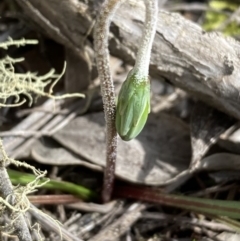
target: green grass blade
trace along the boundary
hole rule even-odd
[[[41,187],[42,188],[43,188],[51,190],[57,190],[69,193],[79,197],[82,199],[87,200],[91,200],[96,198],[97,194],[91,190],[79,185],[64,181],[51,180]],[[11,181],[14,185],[25,185],[32,181],[36,178],[34,175],[26,173],[8,169],[8,173],[10,177]],[[40,185],[48,180],[47,178],[43,178],[40,181]]]

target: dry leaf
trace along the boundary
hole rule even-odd
[[[188,127],[184,123],[178,119],[167,115],[159,114],[161,115],[150,115],[148,122],[140,136],[130,142],[119,141],[118,155],[116,171],[116,175],[121,178],[132,182],[141,183],[152,185],[159,185],[163,184],[170,179],[174,177],[179,173],[187,168],[189,164],[191,153],[189,133]],[[88,115],[82,116],[75,119],[65,127],[54,135],[55,139],[69,150],[79,155],[84,159],[100,166],[105,166],[105,129],[103,113],[94,113]]]
[[[232,118],[223,113],[218,111],[207,105],[201,102],[198,102],[195,107],[192,113],[191,124],[191,140],[193,153],[191,163],[191,168],[196,169],[199,164],[202,158],[207,152],[212,145],[215,144],[221,134],[225,131],[231,126],[233,125],[234,121]]]

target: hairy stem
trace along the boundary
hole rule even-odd
[[[94,35],[95,43],[95,48],[97,60],[97,65],[99,76],[101,83],[101,89],[104,109],[106,125],[107,150],[106,151],[106,166],[104,174],[104,180],[102,196],[103,201],[106,202],[110,200],[113,188],[114,178],[115,165],[117,154],[117,133],[115,125],[115,116],[116,108],[114,87],[110,71],[109,61],[108,42],[109,28],[112,17],[114,13],[118,6],[124,0],[107,0],[102,7],[101,11],[95,26],[95,37]]]
[[[139,48],[137,53],[136,60],[133,70],[133,72],[138,73],[140,78],[138,79],[142,79],[142,77],[144,77],[148,76],[149,72],[149,67],[151,52],[153,42],[156,30],[157,21],[158,15],[158,1],[156,0],[144,0],[145,5],[146,9],[144,28]]]
[[[114,179],[115,165],[117,154],[117,133],[115,125],[115,121],[116,109],[114,87],[110,71],[109,62],[108,41],[109,29],[112,18],[119,5],[126,0],[106,0],[102,7],[100,14],[96,23],[94,36],[95,42],[95,49],[97,57],[97,66],[100,80],[106,124],[107,140],[107,155],[106,166],[104,176],[104,182],[102,198],[105,203],[110,200],[113,188]],[[146,14],[143,35],[137,55],[136,62],[132,72],[135,75],[139,82],[148,80],[148,75],[150,58],[153,40],[155,35],[157,19],[157,14],[158,10],[157,6],[158,4],[157,0],[144,0],[146,8]]]

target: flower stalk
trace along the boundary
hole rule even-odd
[[[120,136],[123,140],[128,141],[134,138],[141,132],[145,125],[150,111],[150,81],[148,76],[149,72],[149,67],[150,61],[151,51],[156,30],[158,11],[158,1],[154,0],[144,0],[146,8],[146,13],[143,33],[139,48],[137,53],[136,60],[135,64],[133,68],[129,73],[126,80],[122,86],[119,94],[116,115],[116,125],[117,131]]]
[[[148,75],[150,58],[153,41],[156,29],[158,6],[158,0],[144,0],[146,11],[145,21],[143,34],[138,52],[136,58],[136,63],[123,85],[118,98],[117,111],[116,109],[114,87],[110,71],[109,58],[108,43],[109,27],[113,16],[119,5],[126,0],[106,0],[103,5],[99,15],[95,26],[94,39],[98,71],[101,84],[101,88],[106,125],[107,150],[106,151],[106,166],[104,176],[104,181],[102,197],[104,202],[106,202],[110,200],[113,188],[115,165],[117,154],[117,131],[123,140],[130,140],[138,135],[144,126],[146,122],[148,114],[150,111],[150,85]]]

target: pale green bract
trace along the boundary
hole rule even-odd
[[[129,75],[125,81],[122,86],[119,94],[118,99],[116,114],[116,128],[119,135],[123,140],[128,141],[136,137],[142,130],[147,120],[148,116],[150,112],[150,82],[148,77],[144,78],[139,81],[138,76],[130,71]]]

